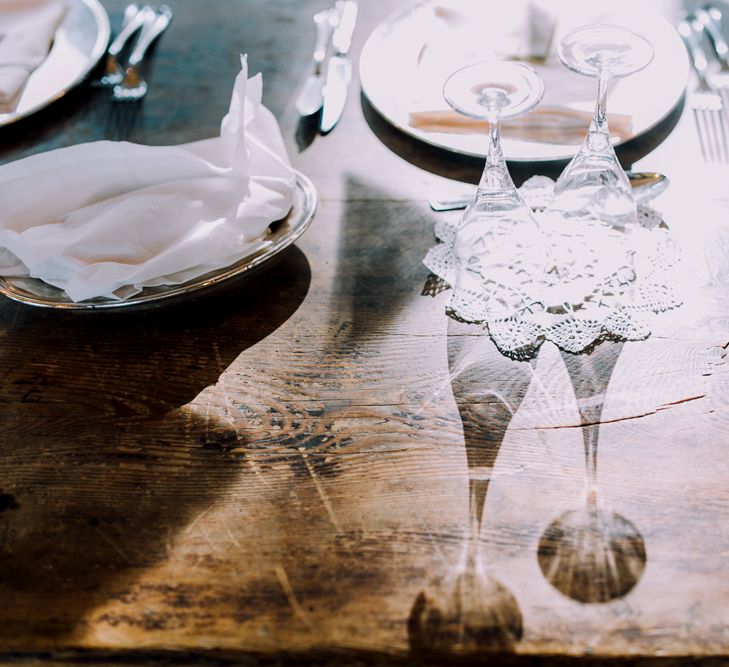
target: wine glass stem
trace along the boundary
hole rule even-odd
[[[512,191],[515,187],[508,171],[503,155],[500,138],[500,127],[498,114],[493,113],[488,117],[489,133],[489,143],[486,158],[486,164],[479,185],[479,190],[488,193],[493,193],[506,190]]]
[[[609,143],[609,132],[607,116],[607,99],[608,85],[610,77],[609,73],[601,70],[598,81],[598,93],[595,113],[590,131],[605,137]]]

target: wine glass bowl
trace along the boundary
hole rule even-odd
[[[572,30],[560,41],[558,55],[563,65],[572,71],[598,79],[596,109],[586,137],[579,151],[565,169],[557,180],[549,206],[550,210],[567,219],[596,219],[620,231],[628,232],[638,223],[637,206],[627,177],[618,160],[611,142],[608,125],[607,102],[608,85],[611,78],[626,76],[646,67],[653,58],[654,50],[650,42],[640,35],[621,26],[603,25],[590,25]]]
[[[531,210],[518,193],[508,170],[501,147],[499,123],[502,118],[514,117],[533,108],[542,98],[544,87],[539,75],[529,66],[521,63],[498,61],[484,61],[461,68],[448,77],[442,90],[446,101],[457,111],[467,116],[488,120],[488,147],[484,169],[474,198],[466,209],[456,231],[454,242],[454,259],[456,274],[453,294],[474,296],[480,294],[494,270],[493,249],[510,238],[509,230],[517,228],[528,236],[538,234],[538,225]],[[454,303],[460,300],[454,296]]]
[[[469,117],[481,119],[488,119],[496,115],[499,119],[510,118],[527,112],[535,107],[543,97],[544,87],[540,77],[531,67],[522,63],[498,61],[484,61],[463,67],[449,76],[443,87],[443,94],[446,100],[453,109]]]
[[[574,29],[563,38],[558,47],[558,56],[563,65],[572,71],[591,77],[599,77],[601,73],[606,73],[613,77],[622,77],[638,72],[649,65],[654,55],[653,46],[646,38],[622,26],[606,25],[592,25]]]

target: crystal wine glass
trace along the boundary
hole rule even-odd
[[[486,254],[494,251],[493,245],[499,228],[520,226],[526,234],[538,233],[538,225],[531,210],[518,193],[509,173],[501,148],[499,124],[500,120],[520,115],[534,108],[542,98],[544,87],[539,75],[529,66],[521,63],[498,61],[485,61],[460,68],[445,81],[443,92],[445,99],[457,111],[470,117],[487,120],[489,127],[489,139],[484,170],[474,198],[466,209],[459,224],[454,245],[457,278],[461,288],[477,293],[486,277]]]
[[[574,29],[564,37],[558,48],[558,55],[564,66],[575,72],[598,79],[598,92],[595,113],[585,139],[580,149],[558,179],[549,208],[567,218],[595,218],[622,230],[629,230],[631,225],[637,222],[636,205],[628,179],[618,160],[610,140],[606,108],[608,85],[612,78],[630,75],[646,67],[652,60],[654,51],[650,42],[640,35],[620,26],[606,25],[593,25]]]

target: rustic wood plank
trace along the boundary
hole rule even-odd
[[[668,171],[674,184],[659,202],[683,248],[685,307],[664,317],[648,341],[601,347],[590,357],[565,356],[546,344],[535,363],[515,363],[500,356],[479,328],[450,321],[443,312],[448,294],[422,296],[428,273],[420,262],[434,238],[427,196],[454,177],[468,179],[479,165],[422,154],[376,120],[354,93],[338,129],[303,149],[292,102],[304,72],[313,3],[217,2],[197,6],[175,3],[176,21],[157,49],[152,92],[133,122],[121,129],[98,94],[86,89],[9,132],[3,131],[2,161],[58,146],[126,131],[124,138],[153,143],[187,141],[213,134],[225,108],[238,52],[250,51],[252,69],[264,70],[267,100],[279,117],[295,164],[313,177],[322,199],[312,230],[270,270],[193,301],[143,312],[77,317],[0,303],[0,655],[29,664],[180,662],[193,658],[219,664],[427,664],[434,650],[480,662],[490,650],[502,661],[547,663],[551,658],[646,659],[646,664],[684,664],[685,656],[704,657],[709,665],[729,654],[728,490],[726,461],[729,226],[721,178],[701,168],[690,119],[685,117],[671,138],[637,166]],[[585,445],[585,433],[599,433],[594,511],[586,485]],[[366,33],[395,2],[363,4],[358,49]],[[459,584],[475,594],[468,619],[453,613]],[[115,21],[125,3],[108,0]]]

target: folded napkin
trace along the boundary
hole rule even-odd
[[[31,72],[41,64],[48,54],[56,31],[67,9],[65,0],[0,0],[0,112],[10,111]]]
[[[291,207],[295,180],[276,119],[261,103],[262,81],[260,74],[248,79],[246,57],[235,82],[229,111],[222,122],[220,137],[177,146],[157,147],[105,141],[83,144],[35,155],[0,167],[0,275],[36,277],[64,290],[74,302],[96,297],[125,298],[148,286],[183,283],[209,271],[230,265],[266,241],[262,239],[270,223],[286,216]]]
[[[578,144],[582,142],[588,130],[593,114],[565,107],[551,106],[540,106],[523,116],[506,120],[501,123],[501,132],[504,137],[519,140],[551,144]],[[427,132],[459,134],[487,133],[489,129],[488,121],[470,118],[454,111],[442,110],[412,112],[409,117],[409,126]],[[632,136],[632,119],[631,115],[615,114],[607,114],[611,135],[623,140]]]

